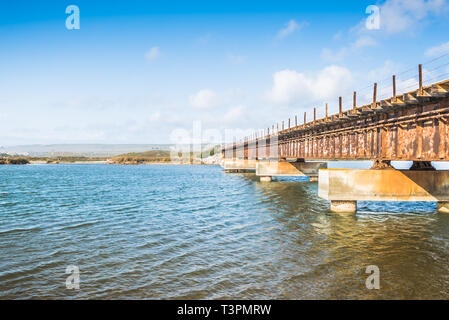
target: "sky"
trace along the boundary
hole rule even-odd
[[[310,118],[316,106],[318,118],[323,116],[325,103],[329,104],[329,113],[338,112],[338,96],[343,96],[344,108],[351,108],[353,91],[357,90],[359,104],[368,102],[372,94],[373,83],[378,82],[378,96],[387,98],[391,92],[391,75],[398,74],[398,91],[415,89],[418,64],[424,62],[424,82],[449,77],[449,20],[449,0],[323,1],[179,1],[19,1],[1,1],[0,8],[0,146],[67,143],[176,143],[200,136],[205,140],[230,139],[268,128],[297,115],[302,122],[304,111]],[[67,29],[66,20],[72,16],[65,9],[72,4],[79,8],[79,29]],[[379,8],[378,20],[367,10],[371,4]]]

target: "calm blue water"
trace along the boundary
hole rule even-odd
[[[328,212],[328,202],[317,197],[317,184],[293,179],[263,184],[251,174],[225,174],[216,166],[166,166],[60,165],[0,166],[0,297],[4,299],[18,298],[141,299],[181,298],[190,299],[210,299],[229,298],[262,299],[429,298],[449,298],[449,215],[438,214],[434,203],[360,203],[357,216],[340,216]],[[376,264],[380,270],[380,290],[367,290],[365,268]],[[67,265],[77,265],[80,270],[80,290],[66,289]]]

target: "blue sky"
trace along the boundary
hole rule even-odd
[[[361,103],[371,95],[369,86],[375,81],[379,82],[380,96],[389,94],[389,78],[392,74],[411,68],[416,68],[399,79],[399,89],[415,85],[414,75],[418,63],[429,61],[449,51],[449,4],[447,0],[327,1],[184,1],[75,1],[29,1],[1,2],[0,7],[0,145],[67,143],[170,143],[174,132],[190,132],[194,123],[201,123],[203,130],[217,129],[223,136],[226,129],[249,131],[270,127],[275,123],[307,112],[311,114],[314,106],[318,107],[318,115],[323,115],[325,102],[329,103],[330,111],[336,112],[339,94],[348,102],[353,90],[359,90]],[[380,9],[380,30],[368,30],[364,24],[368,16],[365,11],[368,5],[377,5]],[[67,5],[77,5],[80,10],[80,30],[66,30]],[[426,79],[445,73],[448,69],[432,69],[449,61],[447,57],[424,66]]]

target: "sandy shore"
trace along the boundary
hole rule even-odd
[[[168,162],[156,162],[134,163],[118,163],[107,161],[86,161],[64,162],[59,162],[47,163],[46,161],[36,160],[34,161],[30,161],[30,164],[101,164],[122,165],[218,165],[220,164],[208,163],[188,163]]]
[[[60,162],[56,162],[48,163],[47,161],[41,160],[34,160],[29,162],[31,163],[29,164],[107,164],[111,162],[105,161],[84,161],[66,162],[62,161]]]

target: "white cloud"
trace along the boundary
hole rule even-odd
[[[353,44],[353,47],[357,49],[365,47],[373,46],[377,45],[377,43],[372,37],[366,36],[361,36],[363,37],[359,37]]]
[[[191,96],[190,95],[189,101],[191,106],[195,108],[206,109],[216,105],[218,98],[217,100],[217,95],[213,91],[205,89],[204,89],[202,90],[201,90],[197,93]]]
[[[433,57],[441,55],[445,53],[449,53],[449,42],[447,42],[436,46],[432,47],[427,50],[426,49],[425,55],[429,57]]]
[[[244,115],[244,107],[240,105],[239,106],[235,106],[230,109],[224,116],[224,120],[228,122],[232,122],[236,121],[241,120]]]
[[[388,81],[391,81],[391,78],[396,72],[401,71],[402,65],[396,63],[391,60],[386,60],[381,66],[371,70],[368,72],[366,72],[366,79],[371,82],[377,82],[382,79],[388,78]]]
[[[286,37],[296,31],[299,30],[304,27],[307,23],[305,22],[298,23],[294,20],[292,18],[285,26],[285,27],[278,31],[277,38],[281,39]]]
[[[333,65],[327,67],[315,74],[310,74],[300,73],[294,70],[284,70],[277,72],[273,75],[273,87],[267,92],[266,97],[272,102],[287,105],[294,103],[307,103],[313,100],[334,99],[340,95],[352,84],[352,74],[348,69],[340,66]]]
[[[349,30],[349,34],[358,38],[338,49],[333,50],[326,48],[322,49],[321,58],[325,61],[334,63],[340,62],[349,56],[360,53],[361,48],[376,46],[378,44],[376,40],[380,40],[382,35],[386,35],[399,34],[404,32],[413,33],[414,30],[427,23],[434,17],[443,15],[449,13],[449,0],[387,0],[379,5],[380,30],[368,30],[366,27],[366,22],[369,17],[365,16],[360,22]],[[426,54],[430,55],[443,49],[436,49],[430,51]],[[337,33],[334,37],[334,40],[341,38],[341,33]]]
[[[146,60],[151,61],[155,60],[156,59],[160,56],[160,48],[156,46],[157,47],[152,47],[145,55]]]
[[[418,26],[428,18],[446,13],[449,11],[449,0],[388,0],[379,6],[380,10],[380,31],[384,31],[388,34],[398,34],[407,31],[409,32]],[[372,32],[372,30],[367,30],[365,27],[365,19],[364,19],[353,29],[360,32]]]
[[[354,53],[358,53],[361,49],[365,47],[376,46],[377,42],[373,38],[369,36],[360,36],[356,41],[352,43],[348,46],[343,47],[335,51],[327,48],[324,48],[321,53],[321,59],[328,62],[333,62],[333,63],[341,61],[349,55]]]
[[[349,53],[349,49],[347,47],[343,47],[338,50],[334,51],[328,48],[323,48],[320,56],[322,60],[333,63],[342,61]]]

